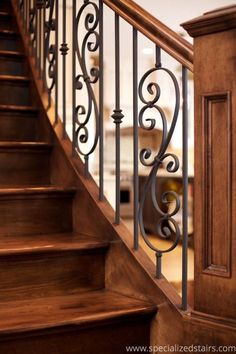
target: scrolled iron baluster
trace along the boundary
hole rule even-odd
[[[35,2],[33,2],[33,6],[30,6],[29,19],[29,31],[31,39],[32,47],[35,52],[36,40],[36,24],[35,22],[36,18],[36,14],[37,10],[36,7]]]
[[[179,226],[174,217],[178,212],[180,208],[180,200],[178,195],[173,191],[167,191],[162,194],[162,204],[169,204],[170,197],[175,205],[174,209],[170,212],[163,211],[157,201],[156,186],[156,179],[159,169],[167,159],[166,170],[170,173],[176,172],[179,168],[179,160],[177,156],[166,152],[172,137],[178,118],[180,103],[180,92],[178,83],[176,77],[169,69],[162,67],[160,60],[160,51],[156,50],[156,63],[155,67],[147,71],[140,80],[138,91],[140,100],[144,104],[139,113],[139,126],[146,130],[151,130],[155,128],[156,124],[156,119],[152,118],[145,118],[145,115],[148,110],[156,110],[161,121],[162,127],[162,137],[158,153],[152,159],[152,152],[150,148],[145,148],[140,151],[140,160],[143,165],[152,168],[145,183],[143,192],[140,197],[139,216],[140,231],[145,242],[156,254],[157,260],[157,265],[156,274],[157,278],[161,278],[161,260],[162,254],[172,251],[177,245],[181,235]],[[159,71],[163,71],[171,78],[175,91],[175,106],[171,123],[169,130],[165,113],[158,104],[161,94],[161,87],[155,82],[149,82],[146,87],[147,92],[151,95],[151,99],[145,99],[143,92],[145,83],[152,74]],[[172,234],[174,234],[173,244],[165,249],[160,249],[150,241],[144,227],[143,214],[145,201],[149,192],[151,193],[151,200],[154,208],[159,217],[156,227],[157,232],[160,237],[164,239],[169,239]]]
[[[92,86],[94,84],[98,81],[100,74],[99,69],[96,67],[88,68],[86,61],[86,52],[96,52],[99,47],[100,41],[98,30],[99,22],[99,9],[96,3],[88,0],[84,0],[83,4],[79,10],[76,19],[76,31],[75,50],[79,63],[81,71],[81,74],[77,75],[75,79],[75,90],[82,90],[85,86],[87,93],[88,100],[87,102],[87,106],[83,105],[77,105],[75,108],[75,113],[74,117],[75,121],[75,130],[74,134],[75,140],[75,147],[79,153],[84,157],[85,163],[85,175],[88,176],[88,163],[89,157],[94,151],[97,145],[99,137],[99,113],[98,106]],[[92,110],[94,111],[95,119],[95,132],[92,147],[87,151],[83,151],[83,144],[87,144],[89,137],[89,132],[87,126],[91,116]],[[86,33],[81,44],[79,41],[78,31],[81,21],[82,15],[88,8],[90,12],[86,14],[84,21],[84,26]],[[80,117],[86,117],[83,119]]]
[[[51,32],[55,31],[56,27],[55,23],[55,19],[53,17],[54,8],[55,4],[55,0],[46,0],[45,4],[45,8],[49,10],[48,20],[45,23],[45,51],[44,49],[45,55],[45,59],[48,63],[48,69],[46,73],[45,71],[45,82],[47,82],[47,78],[51,79],[50,84],[46,84],[48,92],[48,98],[49,108],[51,105],[51,94],[56,82],[56,70],[55,66],[56,56],[56,48],[55,44],[51,44],[50,41]]]
[[[24,9],[24,0],[20,0],[19,3],[19,8],[22,13]]]

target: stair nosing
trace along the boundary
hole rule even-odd
[[[73,194],[76,192],[76,188],[70,187],[64,188],[66,187],[62,187],[48,186],[50,185],[44,186],[35,186],[25,187],[19,186],[16,188],[12,187],[5,187],[4,189],[4,185],[0,185],[0,198],[6,196],[23,195],[28,196],[26,195],[31,195],[52,194],[50,195],[57,194]]]
[[[27,83],[31,81],[30,77],[25,76],[11,75],[0,75],[0,81],[4,81],[17,82],[21,82],[26,83],[27,81]]]
[[[25,54],[19,51],[12,51],[4,50],[0,50],[0,58],[1,56],[4,57],[11,57],[20,58],[25,56]]]
[[[31,235],[23,236],[17,236],[13,237],[17,240],[20,240],[20,238],[23,238],[22,245],[14,246],[10,247],[11,243],[7,249],[0,248],[0,258],[2,257],[20,255],[42,254],[47,253],[51,253],[53,254],[63,252],[75,252],[80,254],[87,253],[97,252],[106,250],[109,246],[109,241],[106,241],[87,237],[85,240],[84,236],[77,233],[71,232],[62,234],[65,238],[68,237],[67,244],[66,239],[63,241],[57,239],[59,234],[51,234],[33,235],[35,245],[31,245],[27,246],[23,241],[27,241],[27,238],[30,239]],[[37,241],[42,242],[40,239],[42,236],[51,238],[50,242],[45,242],[44,246],[40,245],[38,246],[36,245]],[[71,239],[68,238],[71,237],[76,239],[71,244]],[[86,241],[88,243],[86,245],[82,242]],[[11,236],[5,236],[9,239]],[[82,236],[80,240],[78,236]],[[53,237],[56,242],[53,242]]]
[[[36,150],[50,150],[53,148],[53,144],[52,144],[45,142],[21,142],[13,141],[15,142],[9,141],[0,141],[0,150],[24,150],[22,151],[29,150],[29,151]]]
[[[140,305],[133,308],[113,309],[113,311],[100,313],[99,315],[96,313],[94,314],[78,316],[71,319],[60,320],[56,323],[47,323],[33,324],[31,325],[28,323],[21,327],[4,328],[0,328],[0,336],[13,335],[17,335],[21,333],[30,333],[46,331],[50,330],[50,331],[71,329],[71,326],[74,330],[76,327],[81,328],[94,326],[101,325],[105,323],[113,322],[111,323],[119,322],[123,320],[131,319],[137,316],[153,316],[157,311],[157,305],[150,302],[133,298],[133,300],[140,302]],[[108,293],[113,294],[122,298],[131,298],[125,295],[109,290],[105,289],[99,290],[94,290],[87,292],[78,294],[84,297],[89,294],[93,295],[93,296],[99,293],[102,295]],[[19,305],[22,304],[29,300],[18,300]],[[61,306],[62,310],[66,308],[65,306]],[[60,296],[56,297],[53,297],[58,299]],[[60,311],[60,307],[58,310]]]
[[[0,11],[0,16],[12,17],[12,14],[8,12],[4,11]]]
[[[3,34],[10,35],[14,35],[19,36],[19,33],[17,31],[4,29],[0,29],[0,35]]]
[[[0,111],[6,111],[23,112],[37,112],[40,110],[37,107],[33,106],[28,106],[12,105],[8,105],[0,104]]]

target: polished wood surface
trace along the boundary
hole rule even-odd
[[[1,52],[0,50],[0,65],[5,74],[10,75],[23,76],[26,74],[27,70],[25,63],[26,62],[22,60],[23,54],[20,52],[16,52],[6,51],[2,50]],[[0,22],[1,24],[1,19]]]
[[[6,236],[11,235],[23,235],[47,233],[65,232],[69,232],[73,230],[72,211],[72,204],[75,191],[62,188],[47,187],[40,187],[24,188],[20,187],[16,188],[4,188],[0,189],[0,233]]]
[[[0,256],[7,255],[34,253],[56,252],[63,251],[68,251],[75,250],[77,254],[96,252],[96,250],[106,250],[109,245],[109,241],[103,241],[94,237],[94,238],[72,232],[70,233],[44,234],[36,235],[32,238],[31,235],[15,236],[8,236],[7,239],[3,236],[0,239]]]
[[[235,257],[236,247],[235,210],[236,206],[235,189],[236,170],[234,161],[236,156],[236,143],[235,138],[236,118],[235,58],[236,39],[235,35],[236,21],[236,5],[228,8],[212,12],[183,25],[194,38],[195,92],[195,221],[194,229],[195,238],[195,271],[194,310],[200,313],[209,314],[210,321],[215,322],[211,316],[221,317],[236,322],[236,261]],[[207,316],[202,316],[202,323]]]
[[[0,185],[36,185],[50,185],[50,154],[52,149],[51,145],[46,143],[18,142],[0,142],[0,165],[2,169],[0,176]]]
[[[25,106],[0,105],[0,141],[23,141],[25,142],[30,141],[34,141],[38,140],[37,135],[38,137],[38,111],[35,107]]]
[[[54,249],[53,252],[49,249],[43,252],[19,253],[1,256],[0,259],[1,270],[0,279],[1,283],[0,296],[0,303],[7,303],[6,307],[10,308],[12,305],[12,301],[25,300],[29,303],[32,299],[41,298],[52,296],[67,296],[75,292],[80,293],[87,291],[92,291],[96,289],[102,289],[104,286],[104,273],[105,249],[96,247],[93,251],[86,252],[85,247],[83,252],[77,252],[75,248],[70,250],[69,247],[58,251]],[[40,312],[41,309],[36,307],[36,311]]]
[[[1,303],[0,308],[1,319],[0,328],[0,335],[7,334],[12,332],[36,330],[47,328],[57,327],[67,325],[89,325],[102,322],[107,320],[111,321],[112,319],[116,320],[129,317],[140,314],[141,316],[148,314],[152,315],[156,312],[156,307],[148,302],[146,302],[112,292],[103,290],[101,291],[94,291],[81,294],[78,293],[66,296],[56,297],[46,297],[42,299],[35,299],[30,301],[26,300],[11,302],[11,307],[6,308],[6,304]],[[57,324],[55,324],[55,315],[57,318]]]
[[[150,323],[158,307],[151,301],[141,300],[105,290],[106,255],[110,245],[108,241],[110,236],[109,228],[105,228],[104,216],[96,211],[96,203],[88,195],[72,166],[72,159],[67,157],[41,105],[29,68],[27,57],[23,54],[20,37],[12,16],[8,16],[11,24],[5,22],[6,15],[1,15],[1,11],[10,11],[9,1],[4,0],[0,5],[0,81],[2,89],[0,95],[0,267],[0,352],[6,354],[34,354],[38,353],[63,354],[80,354],[84,353],[117,354],[125,352],[125,345],[150,345]]]
[[[28,106],[31,105],[30,83],[30,79],[27,77],[14,76],[6,75],[0,75],[0,83],[1,87],[0,96],[0,104],[7,105],[24,105]],[[0,41],[1,43],[1,38]]]
[[[196,37],[200,36],[214,33],[218,33],[222,31],[226,31],[231,29],[235,29],[236,25],[236,5],[231,5],[226,7],[220,8],[213,11],[206,12],[204,15],[184,23],[182,25],[188,32],[192,37]]]
[[[16,32],[11,30],[6,30],[0,29],[0,50],[4,50],[19,51],[22,49],[22,46],[18,36]]]
[[[141,7],[131,0],[122,0],[118,1],[114,0],[103,0],[103,2],[133,26],[142,33],[148,38],[159,46],[178,61],[181,63],[191,71],[193,71],[193,48],[191,44],[182,38],[172,30],[165,25]]]

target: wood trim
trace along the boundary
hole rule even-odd
[[[203,197],[205,201],[203,221],[204,219],[204,231],[205,235],[203,245],[203,273],[225,277],[231,277],[231,252],[232,234],[231,230],[232,202],[231,189],[232,191],[232,145],[231,128],[232,124],[231,103],[231,92],[219,92],[207,94],[202,96],[203,124],[203,132],[204,140],[203,144],[204,146],[202,159],[203,163],[204,186],[203,190],[207,193]],[[225,163],[224,170],[225,168],[226,180],[221,182],[227,186],[225,198],[227,199],[226,212],[216,219],[216,215],[220,208],[215,203],[214,197],[216,192],[217,182],[215,174],[214,166],[218,165],[221,158]],[[220,142],[222,144],[218,158],[218,162],[215,161],[213,157],[217,158],[214,150],[214,146],[218,145],[214,133],[214,124],[218,126],[218,131],[220,130],[221,122],[217,121],[219,117],[214,114],[214,105],[217,105],[219,112],[220,106],[225,113],[221,118],[223,121],[225,118],[227,128],[225,140]],[[226,234],[224,244],[219,248],[219,232]],[[220,231],[215,233],[216,228]],[[224,217],[228,220],[223,221]],[[224,190],[223,187],[218,190]]]
[[[126,21],[147,37],[153,42],[159,46],[183,65],[191,71],[193,72],[193,46],[179,35],[165,25],[141,7],[131,0],[102,0],[108,6]]]
[[[205,326],[210,326],[210,328],[218,328],[226,330],[231,330],[236,331],[236,321],[229,318],[216,316],[207,313],[196,311],[192,311],[190,315],[186,315],[186,319],[198,322]]]
[[[196,18],[192,20],[186,22],[181,25],[192,37],[197,37],[203,35],[229,30],[236,27],[236,5],[232,5],[227,7],[217,9],[213,11],[207,12],[202,16]]]

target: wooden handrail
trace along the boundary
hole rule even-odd
[[[141,7],[131,0],[103,0],[104,3],[135,28],[142,33],[161,48],[173,57],[188,69],[193,72],[193,46],[179,35],[165,25]]]

